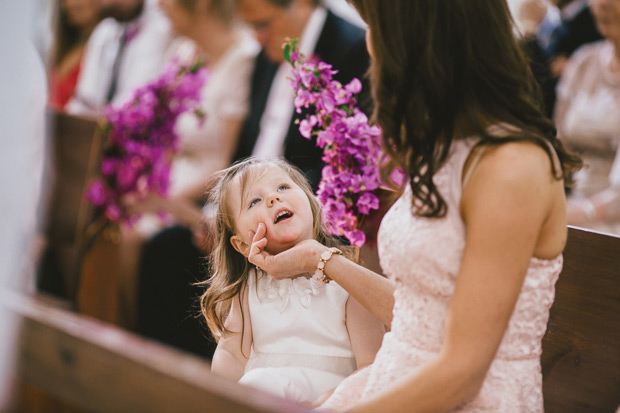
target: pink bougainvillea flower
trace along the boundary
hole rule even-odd
[[[291,85],[296,95],[294,102],[298,114],[306,113],[305,119],[300,120],[299,127],[301,135],[308,139],[316,136],[316,145],[323,149],[323,160],[326,164],[323,169],[317,196],[324,209],[327,229],[333,234],[346,237],[353,246],[361,247],[367,240],[364,233],[360,228],[360,217],[379,209],[379,198],[372,192],[383,186],[379,171],[383,158],[381,147],[381,132],[378,127],[369,125],[368,118],[357,106],[358,96],[362,89],[362,84],[358,79],[354,79],[345,86],[332,78],[337,73],[330,65],[312,58],[307,59],[297,50],[295,38],[286,44],[284,54],[293,67]]]
[[[197,110],[202,88],[209,76],[209,72],[198,62],[189,66],[173,61],[164,68],[160,77],[149,83],[136,89],[131,99],[118,106],[108,105],[103,110],[105,121],[101,128],[106,140],[100,170],[101,178],[93,179],[85,193],[85,198],[95,206],[101,209],[103,216],[111,222],[121,222],[131,225],[136,221],[138,215],[130,213],[124,200],[131,199],[143,200],[149,193],[166,196],[170,183],[171,164],[175,155],[180,149],[179,139],[173,128],[179,115],[190,110]]]

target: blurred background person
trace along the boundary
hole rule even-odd
[[[100,0],[102,15],[107,18],[97,25],[88,41],[85,52],[75,94],[66,107],[67,111],[74,114],[95,116],[99,115],[103,107],[109,103],[118,103],[128,99],[136,87],[157,77],[162,69],[166,52],[172,39],[169,22],[157,7],[157,0]]]
[[[547,14],[540,27],[537,36],[548,58],[551,62],[552,70],[555,76],[559,77],[566,60],[577,49],[583,44],[593,42],[601,39],[601,35],[598,30],[587,0],[550,0],[553,7],[549,8]]]
[[[568,61],[558,87],[558,99],[555,120],[561,138],[572,148],[581,153],[586,167],[575,175],[576,186],[570,194],[568,208],[568,220],[569,224],[620,234],[620,199],[617,195],[620,165],[612,169],[620,143],[620,0],[591,0],[590,4],[599,30],[606,40],[582,46]]]
[[[210,358],[214,350],[215,343],[204,338],[211,336],[194,315],[198,314],[197,299],[202,290],[192,284],[205,279],[206,275],[200,263],[205,253],[200,241],[205,239],[202,208],[209,178],[217,171],[230,165],[240,129],[249,107],[249,78],[259,46],[251,35],[235,18],[236,0],[160,0],[160,6],[169,19],[175,32],[182,36],[171,45],[170,58],[190,63],[198,58],[206,63],[211,75],[202,90],[200,106],[206,116],[204,123],[191,113],[181,115],[175,127],[181,141],[182,151],[173,162],[170,194],[168,198],[152,197],[146,202],[135,207],[146,212],[167,211],[173,216],[174,225],[161,231],[145,246],[138,279],[138,310],[136,330],[142,334]],[[158,246],[162,240],[169,241],[166,251],[159,251]],[[167,260],[155,259],[163,254]]]
[[[288,78],[291,72],[290,64],[284,61],[282,45],[288,38],[299,38],[299,50],[308,58],[324,61],[340,72],[334,77],[345,85],[354,77],[363,80],[370,61],[365,46],[365,35],[363,29],[336,15],[319,0],[240,0],[238,9],[241,19],[253,29],[256,38],[263,48],[255,61],[250,94],[250,111],[241,131],[234,159],[240,159],[252,155],[262,157],[282,156],[301,169],[316,190],[321,177],[322,163],[322,150],[316,146],[315,139],[306,139],[301,136],[297,122],[301,116],[295,113],[293,102],[294,94]]]
[[[174,32],[179,35],[167,52],[167,60],[177,60],[188,65],[197,61],[202,61],[211,73],[201,92],[200,108],[205,115],[203,120],[191,113],[182,114],[174,127],[181,140],[181,153],[175,158],[172,170],[170,196],[165,199],[153,198],[151,204],[142,206],[153,211],[164,209],[171,213],[179,222],[189,225],[198,224],[192,215],[184,217],[182,203],[201,207],[208,179],[214,172],[229,166],[241,127],[248,110],[249,78],[253,61],[259,50],[259,46],[248,31],[243,29],[234,18],[235,0],[159,0],[160,6],[171,22]]]
[[[99,0],[56,0],[54,38],[51,52],[49,58],[49,93],[48,104],[52,109],[63,110],[65,105],[73,95],[79,75],[85,47],[90,34],[101,19]]]
[[[135,89],[158,77],[164,65],[166,53],[173,39],[169,21],[159,8],[156,0],[100,0],[102,16],[107,17],[99,23],[88,40],[75,93],[66,106],[66,112],[77,115],[99,117],[103,108],[108,104],[119,105],[131,97]],[[96,237],[83,259],[77,306],[80,312],[123,327],[130,327],[134,324],[135,308],[135,277],[138,257],[141,249],[143,238],[134,231],[124,231],[120,243],[116,233]],[[103,294],[106,290],[114,293]],[[110,300],[106,304],[100,300]]]
[[[530,66],[542,93],[542,98],[546,114],[550,119],[553,115],[553,109],[555,97],[555,89],[556,81],[552,76],[549,63],[546,54],[537,38],[537,34],[544,19],[549,12],[550,6],[548,0],[520,0],[517,2],[514,0],[511,4],[511,9],[517,26],[520,42],[528,56],[530,60]]]
[[[556,98],[555,93],[558,80],[562,74],[568,58],[582,45],[601,40],[602,37],[598,30],[589,5],[588,0],[550,0],[551,7],[547,7],[547,13],[537,29],[536,40],[543,52],[551,75],[551,81],[546,85],[545,90],[547,94],[548,108],[548,114],[553,115]]]

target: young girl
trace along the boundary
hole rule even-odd
[[[322,226],[320,206],[301,172],[282,160],[261,160],[250,158],[223,171],[212,193],[212,201],[217,207],[216,226],[219,239],[212,255],[213,275],[209,281],[210,286],[201,299],[202,310],[218,343],[212,362],[212,371],[241,383],[264,389],[282,397],[301,402],[312,401],[336,386],[346,376],[372,362],[384,332],[382,325],[342,288],[318,271],[314,274],[303,273],[279,282],[260,269],[249,264],[247,258],[254,233],[260,230],[269,241],[268,250],[274,254],[284,251],[303,241],[315,240],[330,248],[322,258],[326,262],[334,255],[343,254],[335,247],[336,241],[326,233]]]

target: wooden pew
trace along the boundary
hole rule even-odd
[[[564,267],[556,286],[556,296],[550,314],[547,331],[543,341],[542,367],[545,407],[546,413],[615,412],[620,405],[620,238],[576,228],[569,227],[568,241],[564,253]]]
[[[116,412],[293,412],[305,413],[311,411],[299,405],[215,376],[210,371],[210,366],[204,360],[145,339],[103,322],[67,310],[42,297],[31,297],[8,293],[2,297],[5,305],[23,321],[18,364],[18,374],[20,378],[49,394],[87,411]]]
[[[204,361],[149,341],[112,326],[50,304],[40,298],[10,295],[5,304],[23,320],[20,368],[23,379],[48,393],[91,411],[138,411],[305,412],[303,407],[213,376]],[[569,227],[569,236],[564,255],[564,268],[556,287],[556,298],[551,310],[547,333],[544,338],[542,359],[543,385],[546,412],[615,412],[620,404],[620,238]]]

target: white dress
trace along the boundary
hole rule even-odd
[[[266,273],[251,270],[248,283],[249,301],[249,310],[252,326],[253,341],[251,353],[244,374],[239,383],[259,388],[281,397],[300,402],[312,401],[333,388],[357,368],[345,322],[346,318],[345,309],[349,294],[335,282],[324,284],[317,280],[300,277],[293,279],[276,280]]]
[[[200,109],[205,115],[203,122],[191,111],[181,114],[175,123],[175,131],[179,137],[180,153],[176,155],[171,166],[169,196],[174,197],[208,182],[214,172],[229,167],[235,144],[226,141],[230,138],[226,128],[230,122],[241,121],[246,117],[249,106],[249,89],[251,72],[254,60],[261,48],[246,30],[239,29],[235,34],[235,41],[216,62],[209,67],[209,76],[201,91]],[[183,64],[193,64],[200,55],[198,47],[191,39],[179,37],[171,44],[166,56],[167,61],[176,60]],[[141,234],[148,237],[162,228],[163,222],[153,214],[147,214],[141,218],[137,227]]]

